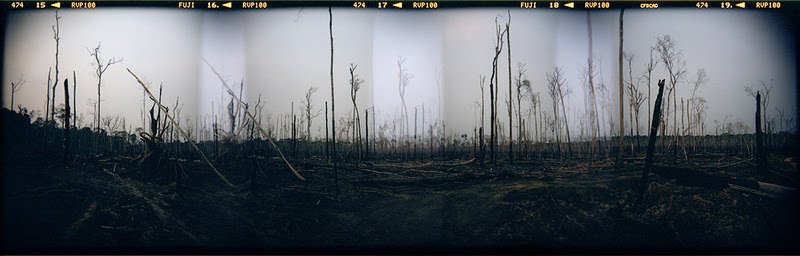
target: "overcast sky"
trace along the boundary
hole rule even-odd
[[[260,93],[265,115],[274,118],[290,112],[293,101],[295,114],[300,113],[300,103],[309,87],[319,87],[312,101],[316,109],[322,109],[325,101],[330,101],[330,46],[328,8],[279,9],[225,12],[147,8],[109,8],[105,9],[59,11],[61,34],[59,57],[59,81],[76,73],[78,86],[78,112],[86,126],[91,123],[90,101],[97,99],[97,79],[93,74],[89,50],[102,41],[101,54],[103,58],[124,58],[123,62],[110,67],[102,79],[102,115],[123,115],[132,128],[141,127],[142,89],[124,68],[129,68],[153,88],[164,84],[164,103],[173,107],[178,96],[182,105],[181,119],[211,116],[212,110],[218,114],[230,100],[217,78],[201,59],[206,59],[237,90],[244,79],[244,99],[254,105]],[[333,12],[334,74],[337,119],[351,112],[348,64],[359,64],[356,72],[365,82],[358,95],[358,103],[362,118],[364,110],[374,106],[380,124],[397,118],[400,112],[397,59],[405,58],[405,66],[412,76],[405,95],[411,126],[415,107],[421,112],[424,104],[426,121],[444,119],[450,133],[471,133],[478,117],[474,103],[480,100],[479,76],[490,77],[495,37],[495,17],[503,25],[508,17],[507,9],[469,8],[430,10],[390,10],[335,8]],[[768,114],[776,115],[779,108],[793,115],[797,114],[796,45],[792,33],[796,27],[774,13],[750,10],[659,9],[655,10],[626,10],[624,16],[624,51],[634,53],[633,70],[634,79],[643,73],[649,49],[660,35],[669,34],[677,43],[676,48],[683,52],[689,79],[693,78],[699,68],[705,68],[711,80],[698,93],[708,100],[706,131],[713,133],[714,120],[747,121],[753,132],[753,99],[745,93],[744,86],[760,86],[761,81],[774,84]],[[547,94],[545,74],[557,66],[564,70],[566,85],[572,92],[566,99],[571,130],[579,130],[578,118],[585,113],[580,74],[588,56],[587,13],[579,11],[523,10],[511,9],[512,72],[516,73],[518,62],[527,64],[527,77],[541,96],[543,110],[552,112],[551,100]],[[53,67],[55,46],[51,26],[55,24],[53,10],[12,11],[7,18],[3,79],[3,108],[10,105],[10,83],[22,74],[27,82],[15,97],[15,104],[44,113],[47,68]],[[593,52],[602,72],[601,82],[608,86],[607,109],[618,115],[617,102],[619,10],[592,11]],[[499,60],[500,97],[506,97],[508,89],[508,59],[505,48]],[[313,123],[312,137],[324,136],[324,122],[321,114]],[[690,90],[687,81],[679,81],[677,97],[690,98]],[[505,101],[500,98],[500,122],[507,123]],[[661,63],[654,73],[654,80],[667,77]],[[63,88],[58,88],[57,104],[63,103]],[[646,108],[639,121],[645,123]],[[604,121],[602,131],[610,128]]]

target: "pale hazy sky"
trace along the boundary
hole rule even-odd
[[[84,126],[91,122],[89,101],[97,98],[97,78],[92,75],[92,59],[86,51],[102,41],[102,56],[124,58],[122,63],[112,66],[103,77],[102,115],[123,115],[133,128],[141,126],[142,89],[124,68],[129,68],[154,88],[164,83],[164,103],[174,107],[177,96],[183,105],[182,120],[200,115],[210,116],[214,101],[215,112],[221,111],[230,100],[217,79],[201,58],[208,60],[237,91],[241,80],[245,81],[245,99],[253,105],[260,93],[267,112],[274,118],[290,112],[293,101],[296,115],[300,110],[300,103],[309,87],[319,87],[313,99],[316,110],[330,99],[330,44],[327,8],[294,8],[248,11],[200,11],[148,8],[110,8],[104,9],[59,11],[61,32],[59,81],[76,73],[78,84],[78,113],[84,115]],[[414,109],[425,105],[426,123],[441,116],[452,132],[470,134],[476,123],[475,101],[480,101],[479,75],[490,76],[495,36],[495,16],[504,25],[508,15],[506,9],[486,8],[466,8],[415,11],[333,8],[334,68],[337,119],[351,112],[348,63],[359,63],[357,72],[365,82],[358,96],[360,113],[374,105],[380,123],[389,122],[399,115],[400,101],[397,90],[397,59],[406,58],[405,66],[413,76],[405,94],[412,126]],[[683,53],[690,80],[699,68],[705,68],[711,80],[699,93],[708,100],[706,131],[713,132],[714,120],[730,115],[729,121],[753,119],[753,100],[744,92],[744,86],[774,83],[768,114],[775,115],[778,108],[797,115],[796,44],[792,32],[796,27],[775,13],[751,10],[660,9],[656,10],[626,10],[624,15],[624,50],[635,54],[633,76],[641,75],[649,48],[660,34],[669,34]],[[573,93],[566,98],[571,130],[578,130],[578,114],[583,112],[584,93],[579,77],[588,55],[587,12],[511,9],[511,49],[514,74],[518,62],[527,63],[527,77],[540,94],[545,111],[552,112],[551,101],[547,94],[545,73],[558,66],[564,70],[567,85]],[[15,103],[43,112],[48,67],[54,66],[53,10],[11,11],[7,19],[3,80],[3,107],[10,107],[10,82],[22,73],[27,81],[23,89],[16,94]],[[617,116],[617,59],[619,10],[592,11],[593,51],[603,72],[602,81],[610,88],[608,101]],[[504,48],[499,60],[500,120],[507,124],[506,108],[503,100],[508,90],[507,56]],[[314,122],[312,136],[324,136],[324,122],[321,114]],[[678,96],[688,99],[691,91],[685,80],[678,83]],[[654,80],[666,77],[662,63],[654,72]],[[58,88],[57,103],[63,103],[63,88]],[[647,123],[643,113],[640,123]]]

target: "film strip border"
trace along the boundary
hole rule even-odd
[[[533,9],[585,10],[620,9],[653,9],[670,8],[719,9],[748,9],[797,10],[800,5],[800,1],[742,1],[738,0],[730,1],[468,1],[456,1],[452,0],[438,1],[224,1],[109,1],[5,1],[0,1],[5,9],[49,9],[56,8],[79,9],[91,9],[107,7],[168,7],[184,9],[229,10],[239,10],[302,7],[325,7],[329,6],[362,9],[377,9],[414,10],[475,7]]]

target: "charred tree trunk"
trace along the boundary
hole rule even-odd
[[[364,154],[365,158],[369,159],[369,125],[368,110],[369,109],[365,110],[365,149]]]
[[[417,155],[417,108],[413,108],[415,109],[415,113],[414,118],[415,116],[414,123],[414,133],[413,140],[414,138],[413,153],[413,159],[416,159]]]
[[[329,135],[328,122],[329,124],[328,117],[328,105],[326,101],[325,103],[325,147],[325,157],[329,157]]]
[[[759,170],[766,170],[766,158],[764,150],[764,144],[762,127],[761,108],[761,96],[760,92],[757,92],[756,99],[756,112],[755,116],[756,120],[755,124],[756,128],[757,157],[757,166]]]
[[[654,108],[651,131],[648,140],[648,147],[645,160],[645,165],[640,183],[639,190],[639,199],[641,202],[647,183],[647,174],[651,171],[652,167],[653,159],[658,128],[660,124],[661,108],[662,99],[664,86],[664,79],[660,79],[658,83],[659,89]]]
[[[70,112],[69,96],[68,83],[68,79],[65,79],[64,84],[65,100],[64,123],[64,133],[63,140],[64,156],[65,164],[67,163],[70,155]]]
[[[73,127],[77,130],[76,122],[77,116],[77,111],[76,113],[77,108],[76,99],[78,97],[72,97],[73,99],[73,103],[72,107],[73,113],[73,122],[72,127]],[[74,70],[73,73],[73,93],[76,93],[76,75]]]

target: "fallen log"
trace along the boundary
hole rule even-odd
[[[247,109],[244,109],[245,113],[251,120],[262,134],[262,135],[266,137],[269,142],[278,153],[283,160],[290,169],[295,175],[297,177],[301,180],[305,180],[292,166],[285,157],[277,146],[271,139],[261,126],[260,124],[252,115]],[[202,60],[210,67],[214,74],[218,77],[229,94],[241,104],[245,103],[238,97],[237,97],[233,91],[227,84],[218,72],[204,59]]]
[[[143,200],[150,206],[150,208],[156,216],[162,223],[166,225],[170,225],[172,221],[177,228],[185,235],[197,244],[200,243],[199,239],[193,234],[189,232],[185,224],[180,220],[170,216],[163,208],[159,206],[158,201],[164,202],[156,198],[157,202],[146,197],[135,187],[123,179],[118,175],[112,171],[108,171],[107,169],[103,169],[104,172],[112,176],[116,182],[117,182],[128,188],[134,196]],[[113,169],[116,170],[116,164]]]
[[[196,150],[196,151],[202,158],[212,169],[225,183],[227,185],[231,187],[236,187],[231,183],[220,173],[216,169],[207,158],[203,152],[199,149],[193,141],[178,124],[167,112],[165,108],[154,96],[147,87],[130,69],[126,68],[126,69],[137,81],[144,89],[152,100],[156,103],[166,116],[180,132],[183,136]]]
[[[353,180],[349,183],[364,185],[382,185],[393,186],[416,185],[429,185],[442,184],[451,182],[493,180],[492,179],[507,177],[503,175],[496,175],[482,175],[478,176],[466,175],[430,177],[426,178],[398,179],[383,179],[361,180]]]
[[[775,195],[768,193],[755,189],[745,187],[733,184],[729,184],[730,188],[748,193],[766,197],[771,198],[778,198]]]
[[[798,192],[797,188],[779,185],[765,182],[760,182],[759,180],[758,184],[760,189],[765,192],[775,195],[780,196],[789,196]]]

